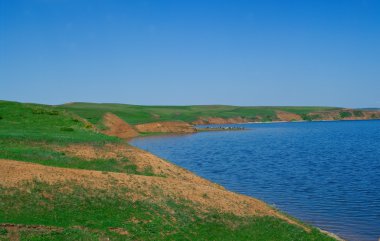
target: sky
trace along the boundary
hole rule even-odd
[[[51,104],[59,104],[69,102],[102,102],[150,105],[177,105],[224,104],[249,106],[292,105],[355,107],[380,107],[380,1],[373,0],[182,0],[13,0],[0,0],[0,99]]]

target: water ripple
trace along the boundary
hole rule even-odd
[[[171,161],[223,186],[233,191],[259,198],[304,221],[340,235],[348,240],[356,241],[377,241],[380,235],[380,121],[347,121],[341,122],[281,123],[268,125],[258,124],[243,125],[250,131],[218,132],[205,132],[192,135],[164,137],[140,138],[133,140],[132,144]]]

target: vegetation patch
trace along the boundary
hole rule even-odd
[[[66,131],[70,132],[74,131],[74,129],[70,127],[61,127],[60,130],[62,131]]]
[[[272,217],[240,217],[229,214],[224,214],[212,211],[207,213],[200,214],[182,201],[168,200],[157,203],[153,203],[149,201],[131,201],[124,197],[130,190],[123,188],[112,188],[108,190],[98,190],[86,189],[71,183],[64,183],[53,185],[41,182],[35,181],[29,183],[25,183],[18,188],[0,188],[0,223],[18,223],[26,225],[43,225],[60,227],[63,231],[39,232],[21,232],[22,239],[29,240],[97,240],[101,238],[115,240],[333,240],[314,229],[309,233],[298,227]],[[112,230],[124,230],[123,234]],[[45,198],[50,195],[54,198]],[[69,192],[61,190],[72,190]]]
[[[0,102],[0,115],[8,117],[1,120],[0,133],[0,139],[5,140],[18,140],[34,142],[44,142],[62,145],[70,143],[86,143],[101,144],[105,142],[120,142],[120,140],[116,138],[97,133],[90,129],[86,128],[86,123],[79,121],[73,121],[73,119],[77,119],[74,114],[68,113],[67,111],[57,110],[53,107],[43,105],[31,104],[25,104],[14,102],[5,102]],[[76,131],[67,131],[67,127],[74,129]]]
[[[59,111],[49,108],[44,108],[34,107],[36,108],[32,108],[32,113],[35,114],[40,114],[55,115],[59,115]]]
[[[347,111],[343,111],[339,113],[341,119],[342,117],[342,119],[352,117],[352,113]]]
[[[154,175],[152,169],[148,167],[143,170],[139,171],[136,165],[124,157],[116,158],[96,158],[89,160],[85,158],[70,156],[63,152],[54,150],[53,148],[45,143],[33,143],[25,141],[9,140],[0,139],[0,158],[7,159],[17,160],[36,163],[48,166],[52,166],[70,168],[93,170],[115,172],[144,175],[150,176]]]
[[[258,116],[263,121],[273,121],[277,119],[277,111],[287,112],[299,115],[305,115],[311,112],[325,111],[340,110],[340,108],[328,107],[244,107],[220,105],[190,106],[146,106],[119,104],[107,104],[85,103],[69,103],[71,104],[62,105],[57,108],[61,109],[71,111],[88,120],[92,123],[100,127],[104,115],[108,112],[115,114],[126,122],[134,125],[139,124],[156,122],[159,115],[159,121],[183,121],[191,123],[197,120],[201,117],[230,118],[241,117],[248,120],[258,120]]]
[[[363,117],[364,116],[363,112],[358,110],[354,110],[353,113],[355,117]]]

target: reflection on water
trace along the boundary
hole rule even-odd
[[[204,132],[190,135],[140,138],[135,139],[130,143],[173,162],[223,186],[230,190],[255,197],[261,199],[306,222],[337,234],[349,240],[378,240],[380,233],[380,121],[343,121],[339,122],[281,123],[271,124],[245,124],[246,131]]]

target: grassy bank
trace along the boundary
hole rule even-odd
[[[89,190],[74,184],[66,183],[51,185],[35,181],[31,183],[24,184],[17,188],[0,188],[1,197],[0,222],[5,223],[37,224],[47,226],[60,227],[60,229],[51,231],[47,229],[21,232],[21,240],[98,240],[102,238],[109,238],[113,240],[253,240],[331,240],[314,230],[309,233],[299,228],[272,217],[241,217],[220,213],[216,211],[200,215],[187,204],[186,200],[178,202],[170,199],[157,203],[146,201],[134,201],[124,199],[129,190],[124,188],[115,188],[108,190]]]
[[[242,240],[334,240],[317,230],[285,216],[260,201],[230,192],[195,175],[149,154],[130,147],[125,141],[99,133],[93,126],[94,119],[87,120],[85,115],[61,108],[35,104],[26,104],[1,101],[0,106],[0,201],[0,240]],[[88,112],[100,117],[104,110],[91,107]]]
[[[300,115],[305,115],[312,112],[336,110],[341,109],[334,107],[244,107],[220,105],[190,106],[144,106],[120,104],[107,104],[85,103],[71,103],[69,104],[62,105],[58,108],[71,111],[89,120],[91,123],[96,124],[100,123],[103,115],[108,112],[112,112],[130,124],[137,124],[161,121],[184,121],[190,123],[197,120],[200,117],[211,117],[228,118],[241,117],[249,119],[255,119],[259,117],[264,121],[277,120],[276,111],[283,111]]]

